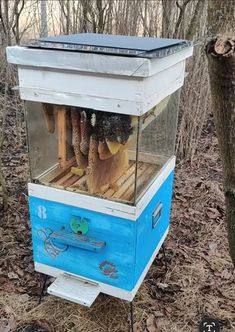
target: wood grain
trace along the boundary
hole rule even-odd
[[[107,186],[100,187],[100,190],[95,193],[95,195],[100,197],[114,200],[120,202],[128,203],[133,202],[134,197],[135,185],[135,173],[136,164],[134,161],[130,161],[128,168],[112,183]],[[93,194],[88,190],[87,181],[88,179],[86,174],[81,176],[70,173],[70,167],[65,170],[61,170],[60,168],[53,170],[45,176],[40,179],[40,182],[60,189],[64,189],[75,192],[86,194]],[[152,179],[157,173],[161,167],[154,164],[149,163],[139,162],[137,165],[137,195],[148,186]],[[76,161],[74,161],[74,165],[76,165]]]
[[[67,155],[66,150],[67,130],[67,126],[66,115],[67,111],[65,106],[56,106],[58,121],[58,158],[61,169],[65,169],[66,167],[66,159]]]

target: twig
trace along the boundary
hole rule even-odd
[[[2,189],[3,208],[4,212],[7,208],[8,204],[8,195],[6,187],[5,179],[3,174],[2,165],[2,157],[1,159],[2,154],[4,139],[5,130],[6,122],[7,104],[7,96],[8,86],[8,82],[5,83],[4,100],[2,114],[1,134],[0,137],[0,182]]]

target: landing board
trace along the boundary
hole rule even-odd
[[[76,303],[86,306],[90,307],[100,292],[100,285],[86,281],[81,280],[75,277],[70,276],[66,275],[61,275],[48,287],[47,291],[49,294],[57,296]]]

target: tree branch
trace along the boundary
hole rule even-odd
[[[176,5],[180,10],[179,16],[175,26],[175,30],[173,36],[175,38],[177,38],[179,34],[179,29],[183,19],[186,8],[186,7],[191,0],[185,0],[181,6],[179,3],[179,1],[176,1]]]

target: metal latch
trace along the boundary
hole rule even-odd
[[[156,227],[158,224],[161,218],[162,212],[163,203],[162,205],[161,201],[157,206],[154,212],[153,211],[152,220],[152,227],[153,229],[156,228]]]

